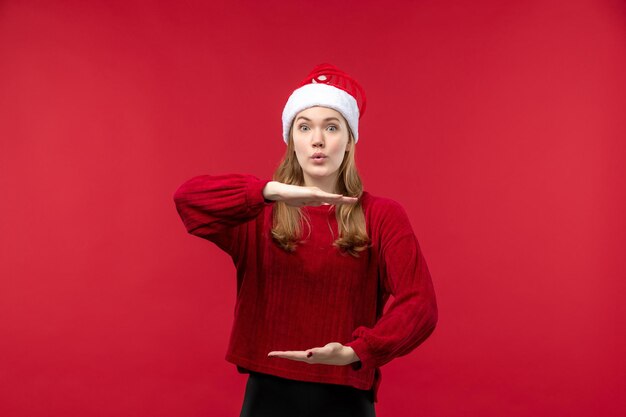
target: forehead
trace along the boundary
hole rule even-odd
[[[341,113],[331,108],[320,106],[315,106],[303,110],[296,115],[295,119],[301,116],[303,116],[313,120],[319,119],[322,120],[329,117],[335,117],[339,119],[339,120],[343,120]]]

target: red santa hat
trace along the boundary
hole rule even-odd
[[[289,133],[293,119],[300,111],[315,106],[322,106],[331,108],[341,113],[346,120],[354,136],[355,144],[358,140],[358,122],[365,112],[366,104],[366,97],[363,89],[357,81],[333,65],[323,62],[315,67],[292,93],[287,101],[282,114],[283,136],[285,143],[288,143]]]

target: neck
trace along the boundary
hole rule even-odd
[[[335,194],[336,192],[337,174],[330,177],[311,177],[304,173],[305,186],[313,186],[318,188],[325,192]]]

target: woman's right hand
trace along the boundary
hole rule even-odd
[[[290,206],[298,207],[305,206],[316,206],[334,204],[334,205],[343,204],[353,204],[358,202],[358,198],[345,196],[338,194],[328,193],[314,186],[302,186],[286,184],[276,181],[269,181],[263,189],[263,196],[268,200],[281,201]]]

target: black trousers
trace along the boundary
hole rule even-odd
[[[344,385],[310,382],[287,379],[268,374],[250,371],[247,383],[240,417],[376,417],[375,410],[370,391],[358,389]]]

